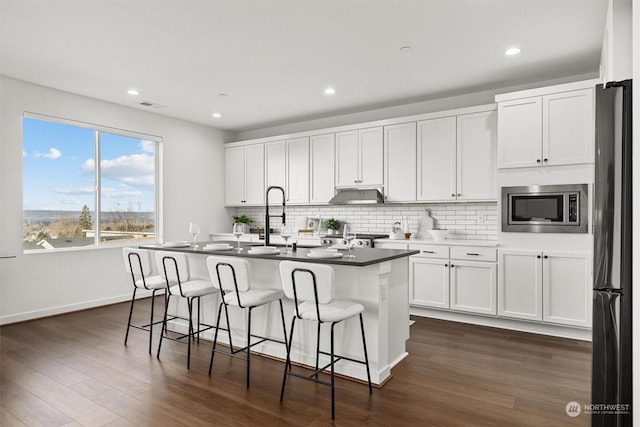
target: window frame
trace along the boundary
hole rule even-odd
[[[105,244],[101,243],[101,232],[100,228],[102,196],[100,145],[100,134],[105,133],[143,140],[152,141],[154,146],[154,239],[147,242],[151,244],[156,244],[162,240],[162,222],[163,214],[161,210],[162,202],[163,175],[161,168],[161,161],[163,142],[163,137],[135,131],[64,118],[33,112],[23,111],[21,126],[22,144],[24,148],[24,119],[32,119],[93,130],[93,143],[95,168],[94,173],[94,180],[95,190],[93,194],[95,210],[95,219],[94,241],[92,245],[50,249],[27,249],[23,247],[22,254],[54,253],[72,251],[95,250],[115,248],[119,249],[126,246],[131,246],[131,242],[118,242]],[[24,224],[24,201],[21,206],[22,218],[22,224]],[[24,200],[24,182],[22,186],[22,200]],[[21,176],[24,181],[24,167]]]

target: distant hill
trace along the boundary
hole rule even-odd
[[[57,221],[60,218],[64,216],[79,217],[81,212],[81,211],[48,210],[23,210],[23,224],[34,223],[48,223]],[[130,214],[139,220],[152,222],[154,218],[154,212],[107,212],[103,211],[101,214],[102,222],[109,222],[113,220],[116,220],[124,215]],[[91,210],[90,214],[92,218],[95,218],[95,212]]]

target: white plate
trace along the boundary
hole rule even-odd
[[[188,243],[184,241],[180,242],[166,242],[162,245],[163,247],[172,248],[181,248],[188,247],[192,246]]]
[[[334,253],[326,253],[311,252],[307,253],[307,256],[311,258],[339,258],[343,256],[343,254],[338,252]]]
[[[331,253],[337,253],[337,249],[333,248],[312,248],[311,247],[310,252],[315,253],[326,253],[324,254]]]
[[[224,244],[209,244],[211,245],[206,245],[203,250],[209,250],[224,251],[233,249],[233,246]]]
[[[250,250],[246,253],[253,254],[264,254],[268,255],[273,254],[278,254],[281,252],[277,249],[275,249],[271,251],[260,250],[256,250],[256,248]]]

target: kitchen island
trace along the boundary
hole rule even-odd
[[[204,243],[196,247],[172,248],[155,245],[139,246],[143,249],[188,253],[191,276],[209,280],[206,264],[207,255],[241,257],[250,260],[252,286],[258,288],[282,288],[278,264],[284,260],[329,264],[334,268],[336,281],[335,298],[353,300],[365,306],[364,319],[372,383],[380,386],[391,377],[391,368],[407,356],[406,345],[409,333],[408,258],[419,251],[411,250],[387,249],[354,249],[355,258],[312,258],[307,255],[311,250],[303,247],[287,254],[282,247],[276,254],[250,254],[249,250],[256,244],[241,244],[242,251],[228,250],[204,250]],[[294,363],[315,366],[316,325],[302,321],[296,329],[291,356]],[[362,345],[357,321],[348,320],[336,326],[336,353],[358,359],[362,359]],[[283,335],[277,303],[253,311],[252,334],[282,339]],[[336,373],[366,382],[366,371],[364,366],[344,360],[336,364]],[[230,310],[230,320],[234,334],[234,346],[246,344],[242,326],[246,329],[246,319],[240,310]],[[202,322],[214,325],[219,296],[213,295],[202,298]],[[271,342],[266,342],[252,348],[257,352],[284,360],[286,356],[284,345]],[[169,312],[186,315],[186,304],[179,298],[174,298]],[[294,311],[293,302],[285,297],[284,302],[285,316],[288,324]],[[321,348],[327,349],[329,344],[329,328],[322,328]],[[176,331],[186,332],[186,323],[176,322],[169,326]],[[219,334],[219,340],[226,343],[226,334]],[[211,331],[205,337],[213,339]],[[321,358],[321,365],[326,360]]]

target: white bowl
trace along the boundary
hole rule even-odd
[[[442,240],[446,238],[449,233],[449,230],[445,229],[433,229],[428,231],[429,234],[433,240]]]

